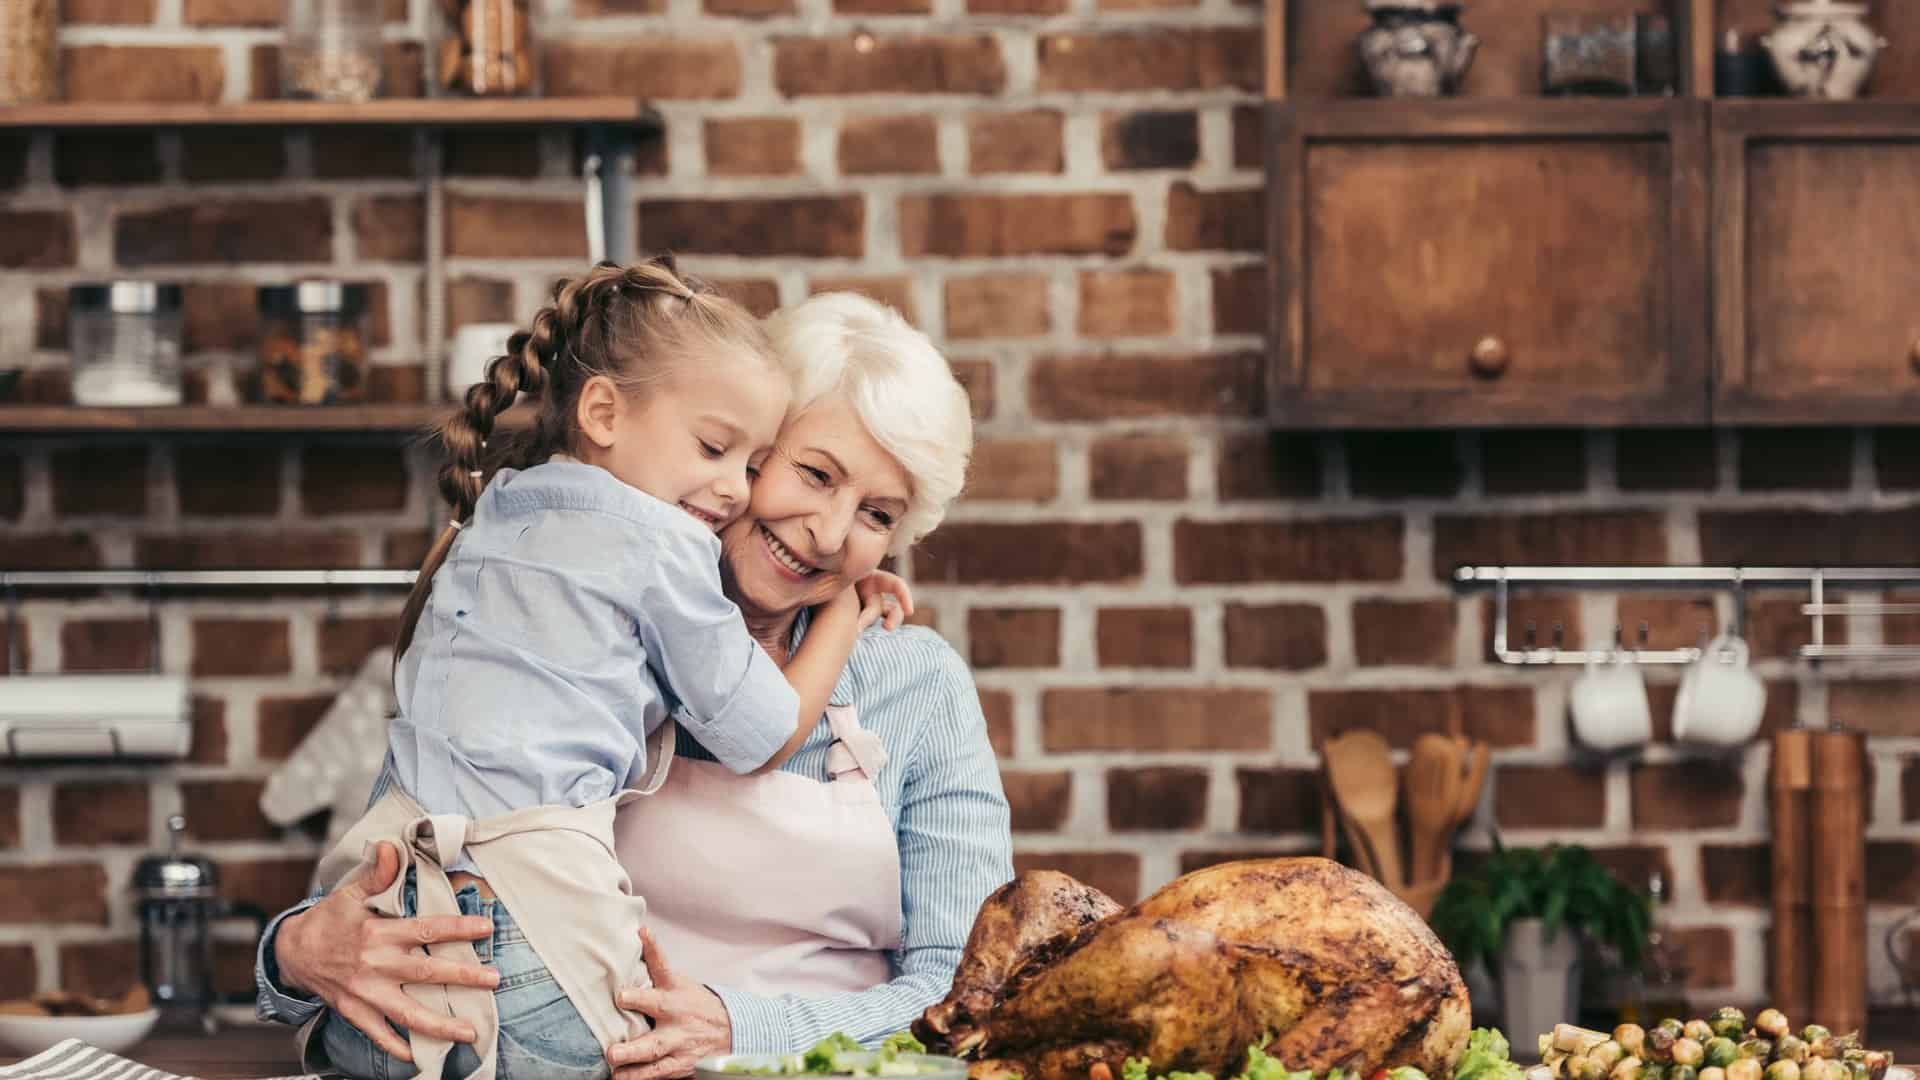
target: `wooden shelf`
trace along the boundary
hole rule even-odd
[[[643,100],[621,97],[469,99],[461,98],[383,99],[360,104],[275,100],[230,104],[63,103],[0,108],[0,129],[58,129],[299,126],[356,127],[534,127],[625,125],[656,132],[661,124],[657,113]]]
[[[1554,135],[1609,137],[1664,134],[1672,127],[1677,110],[1691,103],[1686,99],[1659,97],[1616,98],[1488,98],[1392,99],[1370,98],[1295,98],[1286,103],[1294,122],[1307,135],[1333,138],[1432,139]]]
[[[0,434],[52,433],[331,432],[425,432],[446,415],[452,404],[431,405],[414,403],[308,407],[247,405],[233,406],[196,405],[146,408],[115,408],[75,406],[0,405]]]

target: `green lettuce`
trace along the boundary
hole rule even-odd
[[[1510,1046],[1505,1036],[1499,1030],[1482,1028],[1471,1033],[1467,1049],[1454,1072],[1452,1080],[1523,1080],[1524,1070],[1510,1060]]]

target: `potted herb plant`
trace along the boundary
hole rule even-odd
[[[1526,1046],[1533,1037],[1577,1016],[1581,936],[1610,952],[1626,972],[1638,971],[1652,915],[1647,898],[1624,884],[1583,846],[1554,846],[1543,849],[1503,847],[1495,836],[1495,849],[1474,872],[1454,877],[1439,895],[1429,921],[1464,971],[1481,962],[1499,978],[1505,1030]]]

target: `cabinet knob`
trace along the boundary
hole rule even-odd
[[[1488,378],[1496,378],[1505,373],[1510,363],[1510,350],[1502,339],[1490,335],[1478,340],[1470,352],[1470,366],[1475,375]],[[1915,346],[1920,349],[1920,341]]]

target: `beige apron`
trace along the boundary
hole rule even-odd
[[[669,721],[647,738],[648,774],[641,787],[583,807],[540,806],[477,820],[454,814],[431,815],[394,785],[322,861],[316,873],[325,889],[366,870],[374,841],[394,842],[402,865],[391,887],[367,900],[368,908],[381,916],[403,916],[403,889],[408,868],[414,870],[418,916],[461,915],[445,866],[466,853],[605,1049],[613,1043],[635,1038],[649,1029],[645,1017],[618,1009],[613,1000],[619,987],[648,984],[638,933],[648,915],[644,894],[634,889],[614,850],[614,821],[619,808],[660,789],[672,762],[676,725]],[[481,1063],[469,1080],[490,1080],[495,1076],[498,1023],[492,990],[407,983],[406,992],[428,1008],[472,1023]],[[453,1044],[409,1031],[409,1045],[421,1077],[438,1080]],[[480,963],[471,942],[459,941],[434,945],[434,956],[469,964]],[[324,1011],[302,1028],[299,1038],[304,1068],[317,1068],[310,1055]]]
[[[813,996],[870,989],[891,979],[889,952],[899,947],[903,932],[897,835],[872,781],[887,760],[878,738],[859,726],[852,706],[829,706],[827,716],[835,741],[829,752],[829,783],[786,772],[741,777],[713,763],[680,758],[657,793],[622,810],[614,821],[615,847],[648,905],[648,924],[669,965],[701,982],[766,995],[790,993]]]

